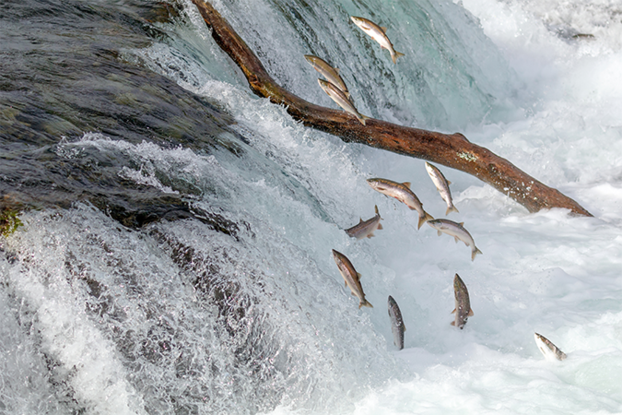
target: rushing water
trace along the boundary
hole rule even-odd
[[[302,55],[315,53],[339,68],[361,113],[404,125],[450,132],[459,131],[572,197],[596,216],[578,219],[558,210],[532,214],[474,178],[439,166],[451,182],[458,213],[448,217],[465,223],[483,253],[471,263],[469,249],[425,226],[417,231],[417,215],[398,202],[373,191],[365,181],[372,176],[409,182],[432,216],[441,217],[446,210],[421,161],[343,142],[298,124],[283,109],[253,95],[241,73],[215,43],[191,1],[103,0],[8,0],[0,8],[0,204],[18,214],[23,226],[0,240],[0,414],[204,414],[301,413],[392,414],[505,413],[622,413],[622,212],[622,128],[619,103],[622,96],[622,5],[615,1],[464,0],[459,3],[443,0],[219,0],[212,3],[255,51],[276,81],[306,100],[334,108]],[[331,248],[346,254],[362,275],[361,283],[373,308],[358,309],[332,259]],[[352,15],[366,17],[386,27],[397,51],[406,54],[396,63],[348,19]],[[466,282],[475,314],[462,331],[450,326],[455,272]],[[400,304],[406,327],[404,351],[395,349],[386,306],[389,294]],[[371,240],[353,241],[342,230],[374,215],[377,204],[384,225]],[[564,362],[546,362],[533,341],[534,330],[548,337],[569,356]]]

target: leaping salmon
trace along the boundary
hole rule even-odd
[[[443,232],[455,238],[456,243],[460,240],[464,242],[466,246],[470,246],[471,251],[472,262],[477,254],[483,254],[475,245],[474,240],[468,231],[463,227],[464,223],[462,222],[458,223],[447,219],[436,219],[436,220],[427,221],[430,226],[437,230],[439,237]]]
[[[435,219],[424,210],[422,204],[418,198],[410,189],[410,182],[399,183],[387,179],[377,178],[367,179],[368,184],[375,190],[388,196],[395,198],[408,206],[411,210],[415,210],[419,213],[418,230],[425,222]]]
[[[370,118],[359,113],[352,103],[344,93],[336,86],[330,82],[318,78],[318,83],[328,96],[344,110],[357,118],[361,124],[365,125],[365,121]]]
[[[454,285],[455,305],[455,309],[451,312],[455,314],[455,319],[450,323],[453,325],[461,329],[462,329],[467,322],[468,318],[474,314],[470,306],[470,300],[468,291],[466,286],[457,273],[456,272],[453,284]]]
[[[395,64],[398,57],[404,56],[404,53],[396,52],[391,42],[387,36],[386,33],[387,28],[378,26],[378,25],[365,18],[359,17],[351,16],[351,20],[362,30],[374,40],[380,44],[381,48],[387,49],[390,53],[392,59]]]
[[[361,239],[366,237],[369,238],[373,237],[375,231],[383,229],[380,223],[381,218],[379,214],[378,208],[379,207],[375,206],[375,210],[376,214],[375,216],[365,221],[363,221],[361,217],[359,224],[345,230],[348,235],[357,239]]]
[[[347,87],[345,83],[339,74],[339,70],[335,68],[330,65],[325,61],[317,56],[311,55],[304,55],[305,59],[312,65],[314,69],[322,75],[326,80],[334,85],[341,90],[348,99],[350,99],[350,94]]]
[[[361,276],[354,268],[352,264],[346,256],[333,249],[332,251],[334,259],[345,282],[345,285],[351,289],[352,294],[358,297],[360,301],[359,305],[359,309],[363,306],[374,308],[366,299],[360,281]]]
[[[555,359],[561,361],[566,359],[567,355],[563,352],[549,340],[543,336],[537,333],[534,333],[535,342],[542,353],[547,359],[551,360]]]
[[[394,343],[398,350],[402,350],[404,347],[404,333],[406,329],[403,320],[400,309],[395,301],[392,296],[388,296],[388,313],[390,317],[392,333],[394,338]]]
[[[450,182],[446,179],[440,170],[436,167],[427,162],[426,161],[425,166],[427,171],[430,177],[440,194],[442,199],[446,202],[447,206],[446,215],[452,212],[458,212],[458,210],[453,204],[451,193],[449,187]]]

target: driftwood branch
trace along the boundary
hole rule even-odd
[[[547,186],[527,174],[506,160],[486,149],[470,142],[460,133],[446,134],[396,125],[382,120],[368,119],[364,126],[354,117],[343,111],[331,109],[313,104],[289,92],[276,83],[253,52],[228,23],[210,4],[201,0],[193,0],[219,46],[228,54],[244,73],[254,93],[262,97],[268,98],[274,103],[286,106],[288,113],[295,119],[300,121],[305,125],[337,136],[346,142],[354,142],[430,161],[465,172],[476,177],[515,200],[532,212],[553,208],[565,208],[578,215],[592,216],[587,210],[557,190]]]

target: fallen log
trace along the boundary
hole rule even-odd
[[[487,149],[472,143],[461,133],[446,134],[398,125],[371,118],[363,125],[354,117],[343,111],[331,109],[313,104],[289,92],[274,81],[255,54],[211,4],[202,0],[192,0],[209,28],[215,41],[242,70],[255,94],[268,98],[275,104],[284,105],[291,116],[306,126],[338,136],[345,142],[359,143],[405,155],[426,160],[456,169],[474,176],[515,200],[531,212],[536,212],[542,209],[565,208],[577,215],[592,216],[586,209],[554,188],[550,188],[521,170],[507,160],[496,155]]]

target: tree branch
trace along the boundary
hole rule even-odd
[[[356,118],[341,110],[335,110],[310,103],[284,89],[273,80],[255,54],[226,21],[210,4],[201,0],[192,0],[199,10],[206,23],[211,29],[214,40],[233,60],[244,73],[254,93],[262,97],[269,98],[273,103],[286,106],[288,113],[295,119],[300,121],[305,125],[340,137],[343,141],[359,143],[393,152],[426,160],[459,170],[474,176],[515,200],[533,213],[542,209],[565,208],[578,215],[592,216],[589,212],[574,201],[555,189],[549,187],[530,176],[506,160],[486,149],[470,142],[460,133],[446,134],[396,125],[388,122],[369,118],[363,126]]]

